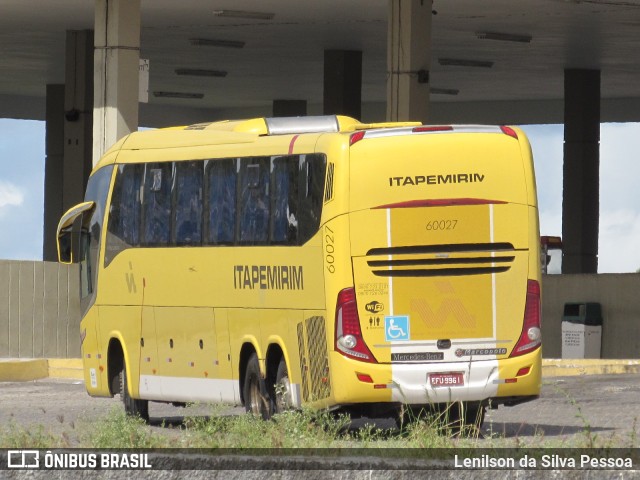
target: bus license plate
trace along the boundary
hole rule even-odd
[[[432,373],[428,375],[430,385],[435,388],[438,387],[464,386],[464,377],[462,372],[453,372],[451,373]]]

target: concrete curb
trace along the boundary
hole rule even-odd
[[[542,364],[542,373],[543,377],[555,377],[585,375],[622,374],[629,373],[640,373],[640,360],[633,359],[543,359]]]
[[[82,359],[28,359],[0,358],[0,382],[7,382],[30,381],[47,378],[83,380]]]
[[[48,377],[48,363],[46,359],[0,359],[0,381],[8,381],[13,382],[34,380]]]
[[[30,381],[45,378],[80,380],[84,379],[82,359],[28,359],[0,358],[0,382]],[[542,359],[542,374],[544,378],[565,376],[640,373],[640,360],[632,359],[623,360],[603,359]]]

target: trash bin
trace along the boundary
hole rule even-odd
[[[601,304],[594,302],[588,302],[584,303],[565,303],[562,321],[562,359],[570,359],[600,358],[601,351],[602,321]]]

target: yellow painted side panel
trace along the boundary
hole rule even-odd
[[[322,266],[322,254],[318,237],[302,247],[249,247],[143,248],[128,249],[120,253],[102,273],[99,300],[101,304],[116,304],[132,301],[141,301],[144,294],[144,305],[240,308],[318,308],[324,306]]]
[[[218,378],[218,367],[217,342],[215,336],[213,308],[167,307],[155,307],[154,311],[158,354],[158,375],[171,377]]]
[[[140,374],[149,376],[158,374],[159,363],[158,348],[158,342],[156,324],[153,307],[142,306],[141,335],[140,371]]]
[[[132,396],[137,399],[139,390],[140,352],[141,324],[141,306],[108,306],[98,306],[100,320],[98,328],[98,339],[99,347],[102,357],[99,365],[103,368],[101,379],[104,385],[108,385],[107,352],[111,339],[117,339],[122,346],[125,363],[127,367],[127,376]]]
[[[237,377],[237,370],[232,370],[232,357],[230,347],[230,341],[231,335],[229,327],[228,312],[225,308],[218,308],[214,310],[215,320],[215,336],[217,344],[217,372],[218,378],[230,379]]]
[[[81,339],[84,334],[84,340],[81,345],[81,353],[83,364],[85,386],[89,394],[95,396],[109,396],[109,388],[106,379],[106,375],[101,375],[100,366],[104,370],[107,364],[98,357],[102,352],[98,343],[97,326],[99,313],[97,308],[91,308],[80,322],[80,331]]]

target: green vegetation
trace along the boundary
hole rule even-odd
[[[49,448],[62,448],[69,447],[68,435],[63,434],[58,436],[49,432],[45,432],[45,428],[41,425],[32,426],[27,428],[16,425],[14,421],[10,421],[8,425],[4,425],[0,426],[0,448],[16,449],[17,448],[34,448],[38,449]]]
[[[584,423],[583,431],[572,442],[544,436],[544,432],[538,429],[534,435],[507,437],[504,432],[483,431],[483,435],[474,427],[454,428],[449,421],[447,411],[418,416],[414,414],[404,416],[405,421],[400,429],[382,430],[368,424],[358,430],[350,429],[350,420],[347,416],[306,410],[278,414],[268,421],[249,415],[225,415],[223,406],[214,406],[208,416],[186,416],[176,425],[147,425],[141,419],[128,417],[120,408],[114,408],[107,414],[97,419],[85,419],[72,426],[72,430],[54,434],[40,425],[23,428],[12,422],[0,428],[0,448],[50,448],[79,447],[102,448],[216,448],[238,449],[259,448],[342,448],[399,449],[450,448],[460,449],[537,447],[545,449],[583,447],[590,448],[637,447],[637,437],[635,432],[627,438],[599,437],[590,428],[579,407],[573,402],[578,416]],[[636,419],[629,419],[635,426]]]

